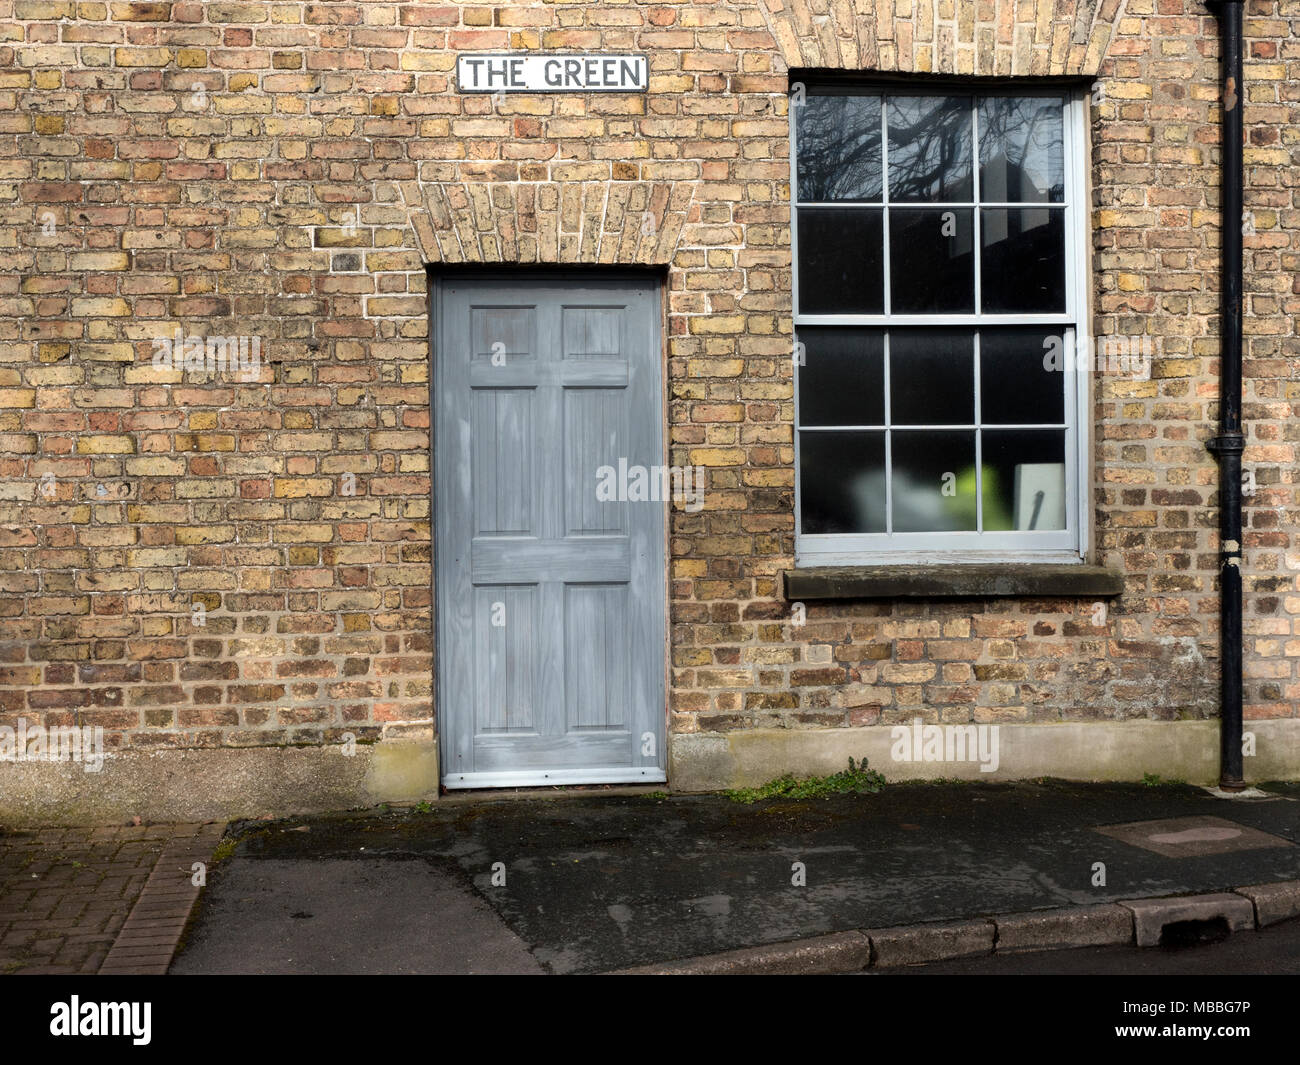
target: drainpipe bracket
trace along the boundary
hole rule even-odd
[[[1217,456],[1234,454],[1239,455],[1245,450],[1245,436],[1240,433],[1223,433],[1207,441],[1206,448]]]

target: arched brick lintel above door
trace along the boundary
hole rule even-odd
[[[403,189],[425,263],[472,264],[553,264],[668,265],[674,258],[683,228],[690,216],[694,182],[590,181],[565,182],[454,182]]]

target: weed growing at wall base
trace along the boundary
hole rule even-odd
[[[866,768],[868,761],[865,757],[857,764],[850,756],[848,769],[828,776],[797,779],[788,773],[757,788],[736,789],[725,792],[726,796],[733,801],[749,805],[761,799],[776,798],[799,799],[825,797],[835,794],[853,793],[870,794],[878,792],[884,787],[885,779],[880,772]]]

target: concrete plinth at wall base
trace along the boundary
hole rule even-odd
[[[357,746],[350,757],[338,746],[136,750],[106,755],[100,772],[86,772],[81,762],[0,761],[0,823],[15,826],[119,823],[136,816],[148,821],[208,821],[311,813],[437,798],[440,784],[437,740],[403,736]],[[800,777],[831,774],[864,757],[889,780],[938,778],[995,781],[1048,777],[1097,781],[1138,781],[1147,774],[1205,784],[1218,776],[1218,721],[1161,722],[1143,721],[1051,724],[987,723],[983,728],[997,727],[996,770],[985,773],[977,756],[963,761],[894,760],[895,726],[884,725],[849,729],[771,729],[672,735],[669,740],[669,787],[678,792],[702,792],[759,785],[788,773]],[[1254,734],[1256,755],[1245,759],[1248,780],[1300,780],[1300,718],[1247,722],[1246,731]]]
[[[892,724],[840,729],[758,729],[719,733],[677,734],[669,737],[669,783],[674,791],[699,792],[760,785],[788,773],[801,777],[824,775],[846,769],[850,758],[863,759],[890,780],[938,778],[995,781],[1048,777],[1087,781],[1140,781],[1146,773],[1190,783],[1210,783],[1219,773],[1219,721],[1211,720],[1166,722],[1150,720],[1029,724],[1018,722],[991,722],[977,727],[997,728],[996,769],[985,771],[978,756],[959,760],[896,760],[893,756],[900,738]],[[1249,780],[1300,780],[1300,718],[1247,721],[1245,731],[1254,734],[1256,755],[1244,759]],[[986,753],[993,738],[985,733]]]
[[[339,745],[320,747],[266,747],[133,751],[106,755],[99,772],[86,772],[80,763],[39,761],[0,762],[0,823],[14,827],[121,823],[137,816],[147,822],[200,822],[312,813],[437,797],[439,782],[437,742],[401,739],[356,745],[354,753],[346,756]]]

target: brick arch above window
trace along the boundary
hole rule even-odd
[[[804,68],[997,76],[1091,76],[1097,74],[1110,46],[1113,31],[1124,14],[1127,0],[990,0],[977,3],[934,0],[758,0],[787,68]],[[942,19],[941,13],[950,11],[956,16]]]
[[[593,181],[565,182],[456,182],[404,187],[403,191],[425,263],[509,263],[661,265],[671,263],[691,207],[693,182]]]

